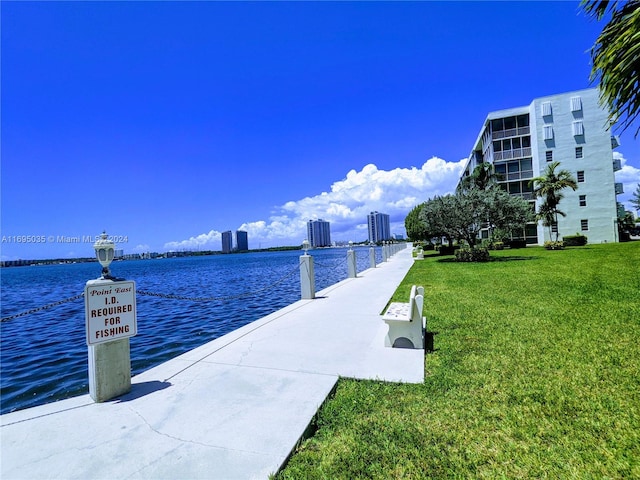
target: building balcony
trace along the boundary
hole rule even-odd
[[[620,159],[613,159],[613,168],[614,172],[621,170],[622,167]]]
[[[522,158],[531,156],[531,147],[508,150],[497,152],[493,152],[493,157],[494,161],[509,160],[509,159]]]
[[[505,130],[493,131],[491,135],[493,140],[495,140],[510,137],[522,136],[530,134],[530,126],[525,126],[527,127],[522,127],[509,129]]]
[[[616,182],[615,185],[615,194],[618,195],[624,193],[623,183]]]
[[[619,146],[620,146],[620,141],[619,136],[611,136],[611,146],[613,150]]]

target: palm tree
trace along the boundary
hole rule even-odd
[[[631,204],[635,207],[637,213],[638,212],[640,211],[640,183],[639,183],[633,195],[631,200]]]
[[[624,117],[621,128],[622,132],[631,125],[640,113],[640,1],[636,0],[621,1],[595,0],[582,0],[581,4],[584,10],[590,17],[600,20],[609,12],[612,16],[604,27],[591,50],[592,63],[591,80],[599,80],[600,99],[611,111],[609,119],[614,122]],[[639,126],[635,133],[636,138],[640,130]]]
[[[542,175],[531,180],[530,183],[533,187],[533,193],[535,197],[544,199],[537,214],[539,218],[548,224],[548,220],[552,218],[557,226],[558,215],[566,216],[558,208],[560,201],[563,197],[561,191],[566,188],[570,188],[575,191],[578,187],[576,180],[568,170],[564,170],[556,171],[560,164],[557,160],[548,164]],[[558,241],[560,231],[556,231],[556,241]]]
[[[482,162],[476,166],[471,174],[463,178],[458,186],[458,190],[463,192],[475,188],[482,190],[487,190],[496,184],[498,180],[501,180],[502,175],[496,173],[491,163],[487,162]]]
[[[536,214],[536,218],[538,221],[542,221],[542,225],[549,228],[549,238],[552,238],[552,230],[554,223],[556,220],[556,213],[548,204],[545,199],[541,204],[537,213]]]

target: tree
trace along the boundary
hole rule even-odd
[[[451,235],[448,225],[452,223],[452,218],[455,213],[455,207],[452,194],[444,196],[437,196],[425,202],[424,206],[420,215],[420,219],[423,224],[429,238],[439,238],[446,237],[450,246],[451,246],[455,237]]]
[[[635,231],[635,220],[632,211],[625,211],[625,213],[622,217],[618,217],[618,230],[619,236],[621,241],[629,241],[629,235]]]
[[[428,200],[425,204],[420,216],[429,230],[446,237],[450,240],[463,240],[473,249],[480,240],[480,232],[484,229],[492,230],[497,229],[508,231],[518,228],[524,228],[527,222],[531,220],[532,214],[528,202],[519,197],[512,196],[503,190],[498,188],[485,190],[471,189],[465,192],[459,191],[454,195],[448,195]]]
[[[570,188],[575,191],[578,187],[577,182],[569,171],[564,169],[557,172],[556,171],[560,164],[557,160],[548,164],[542,176],[536,177],[529,181],[533,187],[533,192],[536,197],[544,199],[537,213],[539,218],[548,223],[548,220],[553,216],[553,221],[557,226],[558,215],[566,216],[557,208],[563,196],[561,192],[566,188]],[[558,241],[559,231],[556,231],[556,241]]]
[[[518,196],[514,196],[501,189],[495,189],[489,192],[486,202],[486,214],[487,226],[491,234],[496,231],[511,232],[515,230],[521,230],[525,227],[527,223],[534,220],[534,215],[529,202]]]
[[[545,199],[540,206],[538,211],[536,214],[536,218],[538,221],[542,221],[542,225],[549,228],[549,238],[552,238],[552,230],[553,226],[556,221],[556,212],[562,213],[563,217],[565,213],[552,209]]]
[[[500,180],[501,175],[496,173],[492,164],[488,162],[483,162],[474,168],[473,172],[468,176],[464,177],[458,185],[458,191],[466,191],[475,188],[482,190],[486,190],[496,185],[498,180]]]
[[[630,202],[634,207],[637,213],[640,211],[640,183],[639,183],[634,193],[633,194]]]
[[[424,223],[420,218],[420,214],[425,205],[425,201],[412,209],[407,215],[405,219],[405,228],[408,238],[414,241],[426,241],[431,239]]]
[[[640,113],[640,1],[636,0],[623,1],[591,0],[582,0],[581,4],[585,12],[591,17],[600,20],[607,14],[611,14],[611,18],[604,27],[591,50],[592,64],[591,81],[599,81],[601,102],[610,108],[609,120],[615,122],[624,117],[621,127],[622,132],[631,126]],[[636,138],[640,130],[639,126],[635,133]]]

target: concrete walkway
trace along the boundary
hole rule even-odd
[[[386,327],[379,315],[412,264],[411,249],[407,247],[386,262],[317,293],[317,299],[300,301],[134,377],[130,393],[113,401],[97,404],[87,395],[3,415],[0,429],[1,479],[265,479],[283,465],[309,426],[318,409],[333,390],[339,377],[420,383],[424,381],[424,350],[393,349],[383,347]]]

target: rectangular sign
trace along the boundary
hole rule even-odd
[[[89,281],[85,287],[86,331],[88,345],[94,345],[134,336],[137,332],[135,281],[97,281],[94,283]]]

